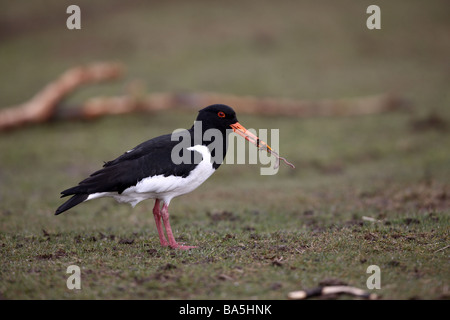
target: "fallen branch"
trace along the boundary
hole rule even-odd
[[[74,119],[93,119],[108,115],[116,115],[137,112],[153,112],[175,108],[177,104],[175,95],[168,93],[154,93],[143,97],[128,95],[113,97],[98,97],[89,99],[83,104],[77,108],[65,109],[63,108],[56,113],[55,119],[67,120]]]
[[[409,102],[402,98],[394,94],[382,94],[364,97],[332,100],[328,99],[315,101],[269,98],[263,98],[248,96],[239,96],[209,93],[200,93],[198,94],[186,94],[177,96],[177,100],[185,105],[195,107],[217,103],[222,103],[232,106],[239,113],[257,114],[266,115],[277,115],[301,117],[324,116],[344,116],[363,115],[409,109]]]
[[[59,102],[69,94],[82,85],[118,78],[123,73],[123,69],[121,65],[117,63],[96,63],[91,65],[75,67],[66,71],[58,78],[54,81],[50,83],[45,87],[30,100],[23,104],[5,109],[0,111],[0,129],[4,130],[32,123],[37,123],[49,120],[54,114]]]
[[[294,169],[295,169],[295,165],[294,165],[288,161],[287,160],[286,158],[279,156],[279,154],[270,148],[266,145],[264,146],[259,147],[259,150],[264,150],[273,155],[276,157],[277,161],[274,166],[274,170],[275,169],[279,168],[280,160],[283,160],[285,164],[289,166]]]
[[[170,109],[196,109],[213,104],[220,103],[232,106],[238,114],[253,114],[304,117],[321,116],[344,116],[363,115],[400,110],[407,104],[404,100],[392,94],[383,94],[367,97],[337,100],[306,101],[268,98],[246,97],[240,97],[232,95],[208,93],[152,93],[142,97],[136,97],[130,95],[115,97],[99,97],[90,99],[78,108],[74,109],[69,112],[60,112],[58,119],[91,119],[107,115],[114,115],[135,112],[152,112]]]
[[[265,98],[211,93],[169,93],[131,94],[115,97],[99,97],[90,99],[77,108],[62,108],[61,101],[69,94],[82,85],[119,78],[123,73],[123,67],[117,63],[97,63],[90,65],[71,68],[45,87],[29,101],[21,105],[0,110],[0,130],[11,129],[28,124],[45,122],[51,119],[57,120],[78,119],[92,119],[107,115],[113,115],[136,112],[152,112],[176,108],[183,109],[197,109],[211,104],[220,103],[230,105],[240,114],[276,115],[301,117],[324,116],[344,116],[363,115],[402,110],[408,107],[408,101],[394,94],[384,94],[348,99],[309,101],[286,99]]]

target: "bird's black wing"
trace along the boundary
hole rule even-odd
[[[166,135],[160,136],[144,142],[140,144],[134,148],[126,152],[117,158],[111,161],[108,161],[104,163],[103,167],[107,167],[112,166],[125,161],[134,160],[153,153],[158,153],[163,150],[173,147],[177,142],[171,140],[171,134]]]
[[[185,177],[197,166],[198,162],[193,161],[193,156],[188,163],[175,164],[172,160],[172,149],[180,142],[176,140],[172,141],[170,133],[144,142],[114,160],[106,162],[103,168],[95,172],[76,186],[68,189],[61,192],[63,197],[75,194],[91,194],[101,192],[118,192],[119,194],[129,187],[137,184],[137,182],[147,177],[158,175],[162,175],[167,176],[171,175]],[[195,152],[186,151],[192,154]],[[185,148],[181,149],[185,152]]]

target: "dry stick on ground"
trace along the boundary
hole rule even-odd
[[[59,102],[76,89],[82,85],[108,80],[115,79],[121,76],[123,72],[123,67],[117,63],[102,62],[84,66],[75,67],[66,71],[58,78],[54,81],[50,83],[45,87],[30,100],[21,105],[5,109],[0,111],[0,129],[9,129],[31,123],[37,123],[46,121],[53,117],[56,108]]]
[[[176,99],[174,94],[166,93],[153,93],[143,97],[132,95],[128,95],[112,97],[98,97],[89,99],[83,104],[77,108],[57,110],[58,112],[55,116],[55,118],[64,120],[69,119],[93,119],[108,115],[116,115],[135,112],[151,112],[170,109],[177,107]]]
[[[266,115],[277,115],[301,117],[326,116],[342,116],[363,115],[409,109],[409,102],[405,99],[394,94],[382,94],[363,97],[344,99],[327,99],[315,101],[272,98],[263,98],[248,96],[239,96],[209,93],[202,93],[198,94],[189,94],[177,95],[176,100],[188,106],[208,105],[219,102],[233,106],[237,113],[259,114]]]
[[[145,95],[138,95],[132,94],[115,97],[99,97],[90,99],[78,108],[68,110],[58,106],[63,99],[81,85],[118,78],[122,75],[123,69],[119,63],[98,63],[68,70],[33,97],[30,101],[18,106],[0,110],[0,130],[10,129],[32,123],[44,122],[50,119],[62,120],[69,119],[91,119],[106,115],[136,112],[151,112],[175,108],[186,109],[195,109],[212,104],[219,103],[231,105],[240,114],[254,114],[292,116],[298,117],[363,115],[407,109],[409,103],[404,99],[393,94],[385,94],[349,99],[309,101],[286,99],[265,98],[209,93],[153,93]]]
[[[404,110],[408,105],[406,100],[393,94],[385,94],[349,99],[309,101],[293,100],[245,96],[241,97],[227,94],[201,93],[153,93],[140,97],[129,95],[114,97],[99,97],[90,99],[78,108],[59,112],[56,118],[63,119],[91,119],[107,115],[114,115],[135,112],[151,112],[176,108],[181,109],[194,110],[211,104],[220,103],[232,106],[238,114],[250,114],[273,115],[303,117],[324,116],[348,116],[373,114],[398,110]]]
[[[317,287],[312,289],[290,292],[288,295],[288,299],[298,300],[302,299],[306,299],[314,297],[323,297],[330,296],[338,294],[347,294],[362,298],[373,300],[378,298],[377,294],[367,292],[359,288],[340,285],[338,286],[329,286]]]

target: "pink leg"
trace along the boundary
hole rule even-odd
[[[161,220],[160,205],[160,200],[158,199],[156,199],[155,204],[153,210],[154,217],[159,236],[160,242],[162,247],[168,246],[169,244],[166,239],[164,233],[162,226]]]
[[[185,250],[193,248],[198,248],[195,246],[186,246],[178,244],[175,239],[172,232],[169,220],[168,204],[164,203],[161,212],[162,220],[163,220],[167,235],[169,242],[169,246],[173,248]]]

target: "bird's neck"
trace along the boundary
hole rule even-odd
[[[211,153],[211,158],[214,168],[216,169],[222,164],[224,159],[226,155],[228,144],[228,132],[224,132],[218,129],[214,128],[202,128],[199,131],[199,127],[194,124],[189,130],[191,137],[191,146],[199,145],[203,145],[207,147]]]

